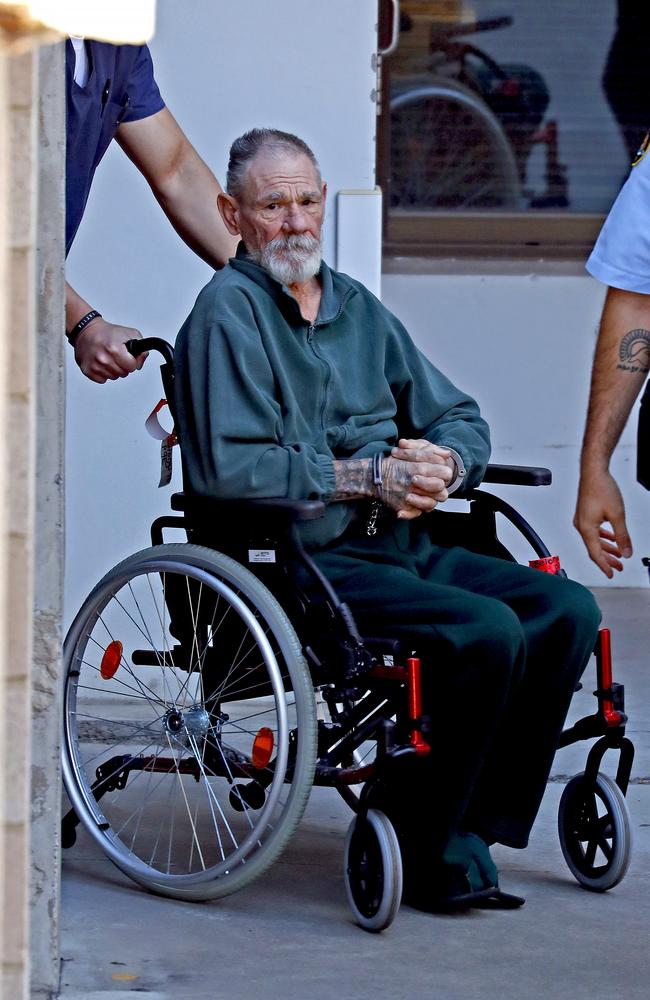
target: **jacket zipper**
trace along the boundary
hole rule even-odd
[[[328,361],[320,355],[313,344],[313,340],[316,328],[316,324],[309,324],[307,328],[307,342],[312,351],[323,367],[324,371],[324,377],[322,391],[322,398],[320,406],[320,419],[321,427],[324,427],[324,418],[327,406],[327,397],[331,373],[331,367]]]

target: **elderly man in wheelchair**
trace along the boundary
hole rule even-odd
[[[321,262],[320,242],[326,192],[314,154],[298,137],[260,128],[240,137],[231,148],[227,187],[218,204],[229,231],[242,237],[237,256],[202,291],[176,342],[177,414],[187,484],[194,495],[226,499],[274,497],[325,502],[324,517],[301,526],[300,534],[315,563],[350,609],[363,636],[389,636],[422,659],[421,684],[428,754],[413,754],[400,777],[372,790],[370,801],[388,813],[399,834],[405,865],[407,901],[425,909],[491,897],[510,903],[514,900],[500,892],[488,844],[525,848],[539,806],[569,702],[596,640],[599,612],[590,594],[578,584],[462,548],[437,536],[434,509],[456,490],[465,492],[482,480],[489,454],[489,432],[474,401],[451,384],[415,347],[401,324],[362,285]]]
[[[549,470],[487,465],[490,436],[478,408],[417,350],[400,322],[362,285],[321,262],[320,239],[326,192],[314,154],[301,139],[275,129],[255,129],[234,142],[220,208],[228,229],[242,238],[236,257],[204,287],[173,348],[159,339],[131,342],[134,354],[158,348],[166,357],[161,373],[180,439],[185,492],[171,497],[178,516],[160,516],[152,526],[152,546],[119,563],[96,585],[72,623],[65,646],[63,773],[72,808],[63,820],[63,846],[73,845],[77,822],[124,872],[152,891],[187,900],[223,897],[251,882],[280,854],[303,814],[313,784],[337,789],[356,814],[346,838],[345,886],[358,923],[374,932],[389,926],[403,898],[422,910],[521,905],[522,899],[502,891],[489,847],[494,843],[525,848],[558,746],[597,736],[584,772],[568,782],[560,806],[560,837],[567,864],[584,887],[600,892],[620,882],[629,863],[630,831],[625,799],[633,752],[625,733],[622,686],[612,683],[608,630],[598,630],[600,614],[588,590],[567,579],[533,530],[506,502],[474,487],[482,481],[538,485],[551,481]],[[596,644],[598,712],[562,731],[572,694]],[[519,565],[496,537],[497,511],[518,526],[548,573]],[[606,749],[621,753],[616,782],[598,769]],[[443,509],[451,493],[469,500],[470,514]],[[168,528],[185,530],[188,542],[162,542]]]

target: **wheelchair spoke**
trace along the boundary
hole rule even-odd
[[[141,728],[130,733],[122,739],[118,740],[107,747],[103,743],[103,749],[89,758],[85,758],[84,763],[87,768],[106,753],[112,753],[113,757],[115,755],[114,751],[122,745],[132,744],[135,737],[143,733],[150,732],[150,726],[142,726]],[[145,749],[155,744],[152,740]],[[111,724],[114,722],[111,719]]]
[[[611,843],[602,836],[598,839],[597,843],[602,853],[607,860],[607,861],[611,861],[613,854],[613,847]]]
[[[215,635],[214,624],[216,614],[221,599],[219,595],[216,601],[212,619],[208,627],[207,631],[210,636],[210,642],[207,642],[196,663],[191,661],[188,671],[188,676],[181,688],[179,696],[184,692],[189,683],[191,676],[196,672],[202,674],[203,667],[206,655],[211,643],[213,644]],[[232,609],[229,605],[224,614],[221,621],[224,620]],[[219,628],[222,622],[220,622],[217,628]]]
[[[191,811],[183,783],[179,779],[179,785],[184,801],[188,817],[190,821],[192,835],[192,839],[196,846],[202,868],[205,870],[206,866],[203,857],[198,839],[196,828],[195,824],[193,820]],[[167,734],[167,740],[170,751],[176,763],[178,774],[178,761],[175,756],[170,737]]]
[[[111,680],[112,684],[117,684],[132,693],[118,692],[112,686],[110,692],[111,696],[121,694],[132,699],[139,699],[145,701],[156,711],[164,704],[161,699],[154,695],[155,700],[151,698],[145,693],[141,693],[141,687],[135,688],[125,682],[120,678],[114,676]],[[86,666],[97,674],[100,674],[100,668],[84,659],[80,661],[82,665]],[[106,694],[107,688],[94,689],[99,691],[102,694]],[[77,689],[83,689],[85,685],[78,685]]]
[[[231,690],[235,683],[234,681],[229,685],[226,683],[236,670],[244,658],[241,658],[239,662],[236,662],[231,665],[226,675],[220,683],[218,690],[219,697],[221,696],[226,692]],[[240,641],[238,653],[241,648],[244,638]],[[257,664],[253,666],[258,666],[261,664]],[[255,648],[254,644],[251,648]]]
[[[235,848],[239,846],[228,821],[207,777],[204,765],[194,739],[190,736],[189,741],[204,779],[204,783],[215,830],[219,839],[219,844],[222,851],[222,856],[225,860],[225,855],[221,846],[221,840],[218,829],[218,825],[214,811],[213,805],[216,805],[225,827]]]
[[[139,732],[150,730],[151,724],[142,726],[135,723],[122,720],[109,719],[101,716],[94,715],[90,715],[86,713],[74,712],[73,714],[76,719],[87,719],[96,722],[105,722],[113,726],[117,725],[133,729]],[[124,740],[120,740],[114,745],[118,745]]]
[[[127,694],[126,692],[111,690],[111,697],[116,696],[145,701],[151,704],[151,699],[137,693],[133,693]],[[78,690],[83,690],[94,691],[105,695],[105,690],[88,684],[78,684]],[[135,692],[137,690],[127,685],[123,685],[128,687],[131,692]],[[91,669],[96,669],[95,667],[89,664],[85,664],[91,667]],[[161,705],[159,701],[157,705]]]
[[[124,606],[116,595],[114,600],[138,631],[142,637],[148,642],[151,649],[156,655],[161,669],[165,666],[154,642],[133,590],[131,582],[129,582],[128,587],[129,591],[139,613],[144,627],[142,627]]]
[[[131,853],[135,853],[134,848],[145,806],[152,792],[156,790],[166,778],[165,774],[161,775],[156,782],[153,789],[151,787],[154,773],[153,769],[147,769],[147,773],[148,779],[144,799],[130,814],[114,832],[119,836],[127,829],[132,820],[137,816],[138,818],[131,840],[130,849]],[[134,786],[143,777],[144,771],[138,771],[130,784],[130,789],[132,792]]]
[[[581,845],[581,852],[586,869],[594,872],[611,862],[614,854],[614,846],[611,831],[611,819],[607,811],[603,816],[599,815],[600,800],[595,789],[584,802],[582,806],[582,811],[576,834],[578,841]],[[602,856],[597,864],[599,850]]]
[[[168,677],[168,669],[166,665],[166,661],[170,652],[167,640],[167,632],[165,624],[165,606],[164,595],[162,602],[163,608],[162,615],[152,587],[150,574],[146,574],[146,578],[152,600],[160,626],[160,631],[163,644],[163,654],[161,667],[163,687],[168,693],[168,699],[170,703],[175,703],[175,699],[172,697]],[[129,584],[129,589],[132,594],[137,607],[148,634],[149,632],[143,617],[142,612],[133,592],[132,584]],[[165,574],[163,574],[163,596],[165,588]],[[149,640],[153,647],[153,640],[149,634]]]
[[[218,695],[221,698],[229,694],[230,698],[239,697],[242,693],[249,692],[264,686],[264,682],[259,680],[254,684],[244,687],[240,687],[241,682],[247,678],[242,677],[241,679],[232,681],[229,685],[221,685],[218,689]],[[262,664],[258,664],[251,668],[246,668],[247,673],[255,673],[257,668]]]
[[[206,739],[211,748],[217,749],[225,767],[229,781],[233,785],[233,789],[241,806],[242,812],[245,816],[251,829],[255,826],[249,814],[249,808],[248,804],[242,796],[241,792],[238,786],[234,784],[234,777],[228,760],[224,752],[220,742],[214,743]]]
[[[152,791],[153,776],[155,772],[155,765],[158,761],[159,753],[157,749],[154,756],[154,765],[148,771],[148,779],[143,801],[138,806],[127,820],[123,824],[118,832],[118,836],[128,825],[133,816],[137,815],[138,819],[135,828],[131,841],[130,847],[131,853],[134,853],[135,840],[139,831],[142,818],[146,805],[150,798]],[[157,780],[154,791],[159,786],[164,779],[164,775]]]
[[[194,840],[192,840],[190,844],[190,848],[188,862],[188,870],[192,871],[194,864]],[[198,814],[199,804],[197,800],[194,809],[194,825],[196,825]]]
[[[103,775],[102,782],[107,783],[117,776],[122,772],[129,767],[129,763],[137,759],[138,755],[133,754],[129,759],[126,754],[127,759],[126,764],[123,759],[115,766],[111,772]],[[143,772],[141,770],[137,770],[134,777],[130,781],[131,786],[136,782]],[[142,749],[141,754],[145,753],[155,745],[152,741]],[[102,756],[106,759],[108,755],[108,751],[102,751],[102,753],[95,756]],[[112,754],[108,759],[109,761],[116,755]],[[134,772],[130,771],[129,777]]]
[[[593,867],[595,861],[598,844],[597,840],[593,839],[589,839],[587,842],[587,847],[585,853],[585,861],[589,867]]]
[[[203,701],[203,679],[200,671],[195,674],[195,663],[200,660],[200,654],[198,638],[198,625],[203,584],[199,583],[199,595],[197,604],[195,610],[192,600],[189,578],[185,578],[185,585],[187,593],[188,604],[192,625],[192,638],[190,660],[190,665],[188,669],[188,675],[185,682],[180,686],[178,696],[178,704],[183,696],[183,707],[186,703],[185,694],[189,686],[190,680],[193,676],[197,676],[199,681],[201,696],[201,701]],[[195,661],[194,656],[195,650],[197,655],[197,660]]]
[[[250,692],[265,686],[264,681],[257,681],[256,683],[243,687],[239,687],[233,681],[228,691],[220,686],[206,701],[206,706],[213,702],[222,699],[225,693],[229,693],[231,699],[239,698],[242,694],[247,693],[251,698]]]
[[[127,690],[123,691],[118,691],[111,687],[110,692],[111,697],[116,696],[122,696],[134,700],[139,700],[147,702],[155,710],[159,709],[163,703],[160,699],[154,700],[146,695],[141,693],[139,688],[135,688],[116,677],[112,677],[112,682],[118,684]],[[77,690],[94,690],[103,695],[107,693],[107,688],[96,688],[92,686],[79,684]],[[80,663],[100,675],[100,668],[84,659]]]
[[[158,825],[157,836],[147,863],[151,866],[156,856],[161,839],[164,826],[164,819],[165,815],[170,816],[170,822],[173,818],[170,814],[170,805],[172,798],[177,792],[177,783],[173,781],[168,781],[169,788],[162,812],[162,817]]]
[[[242,722],[250,721],[251,720],[268,714],[269,709],[264,709],[257,712],[242,716],[238,716],[237,720],[237,724],[241,725]],[[295,701],[287,700],[286,703],[288,708],[295,706]]]
[[[174,791],[173,803],[170,815],[170,831],[167,858],[167,874],[170,874],[171,870],[172,845],[173,843],[176,809],[176,805],[178,797],[179,782],[175,781],[172,784]]]

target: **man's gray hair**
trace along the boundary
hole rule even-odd
[[[226,179],[226,192],[233,197],[240,197],[243,188],[246,172],[252,160],[263,150],[278,151],[307,156],[315,168],[319,182],[321,178],[319,165],[313,152],[305,142],[294,134],[271,128],[254,128],[235,140],[230,148],[229,161]]]

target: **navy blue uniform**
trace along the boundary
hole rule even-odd
[[[154,79],[152,60],[147,46],[119,46],[93,41],[85,41],[89,64],[89,76],[85,87],[80,87],[74,80],[75,55],[72,43],[67,41],[66,90],[67,106],[66,207],[66,255],[70,249],[83,215],[96,168],[106,151],[120,124],[139,120],[155,114],[165,106]]]

